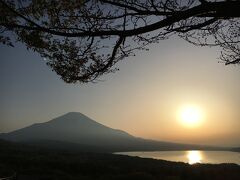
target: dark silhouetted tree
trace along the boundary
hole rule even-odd
[[[240,0],[133,0],[31,0],[0,0],[0,42],[12,46],[14,41],[19,41],[25,44],[27,48],[36,51],[46,60],[48,65],[67,83],[73,83],[78,82],[83,83],[96,81],[101,75],[116,71],[115,63],[129,56],[134,55],[135,50],[147,50],[148,45],[168,38],[173,35],[177,35],[195,45],[204,46],[218,46],[222,48],[220,60],[226,64],[240,64],[240,53],[239,48],[240,38]]]

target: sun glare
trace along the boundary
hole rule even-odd
[[[197,106],[189,105],[187,106],[185,106],[180,109],[179,114],[181,123],[185,126],[190,127],[195,127],[199,125],[200,125],[202,118],[202,114],[201,110]]]
[[[201,153],[199,152],[201,151],[188,151],[187,156],[189,165],[190,164],[192,164],[201,163],[202,157]]]

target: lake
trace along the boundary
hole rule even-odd
[[[228,163],[232,163],[239,164],[240,166],[240,153],[236,152],[222,151],[204,151],[193,150],[189,151],[159,151],[139,152],[119,152],[114,154],[118,154],[132,156],[136,156],[146,158],[162,159],[165,160],[179,162],[185,162],[190,164],[201,163],[209,163],[213,164]]]

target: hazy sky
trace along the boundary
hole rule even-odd
[[[19,44],[14,48],[0,46],[0,80],[1,86],[0,103],[0,132],[7,132],[30,125],[34,123],[44,122],[71,111],[80,112],[101,123],[110,127],[124,130],[135,136],[160,140],[180,142],[240,146],[240,66],[226,66],[218,62],[219,50],[212,48],[204,48],[196,47],[182,40],[172,39],[150,46],[150,51],[137,52],[136,57],[131,57],[117,64],[120,69],[119,72],[102,77],[103,81],[95,84],[78,85],[66,84],[53,72],[46,65],[42,58],[37,54],[27,50],[23,45]],[[181,106],[192,104],[200,108],[202,112],[201,125],[194,127],[187,127],[180,123],[178,113]]]

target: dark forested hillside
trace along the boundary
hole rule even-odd
[[[17,174],[18,180],[44,180],[48,179],[55,180],[130,180],[179,180],[240,180],[240,166],[233,164],[221,164],[217,165],[203,164],[189,165],[185,163],[179,163],[157,160],[119,155],[96,153],[70,152],[45,149],[40,149],[36,147],[2,141],[0,141],[0,176],[3,177],[8,176],[16,172]]]
[[[235,147],[237,148],[232,148],[231,151],[238,152],[240,152],[240,147]]]

